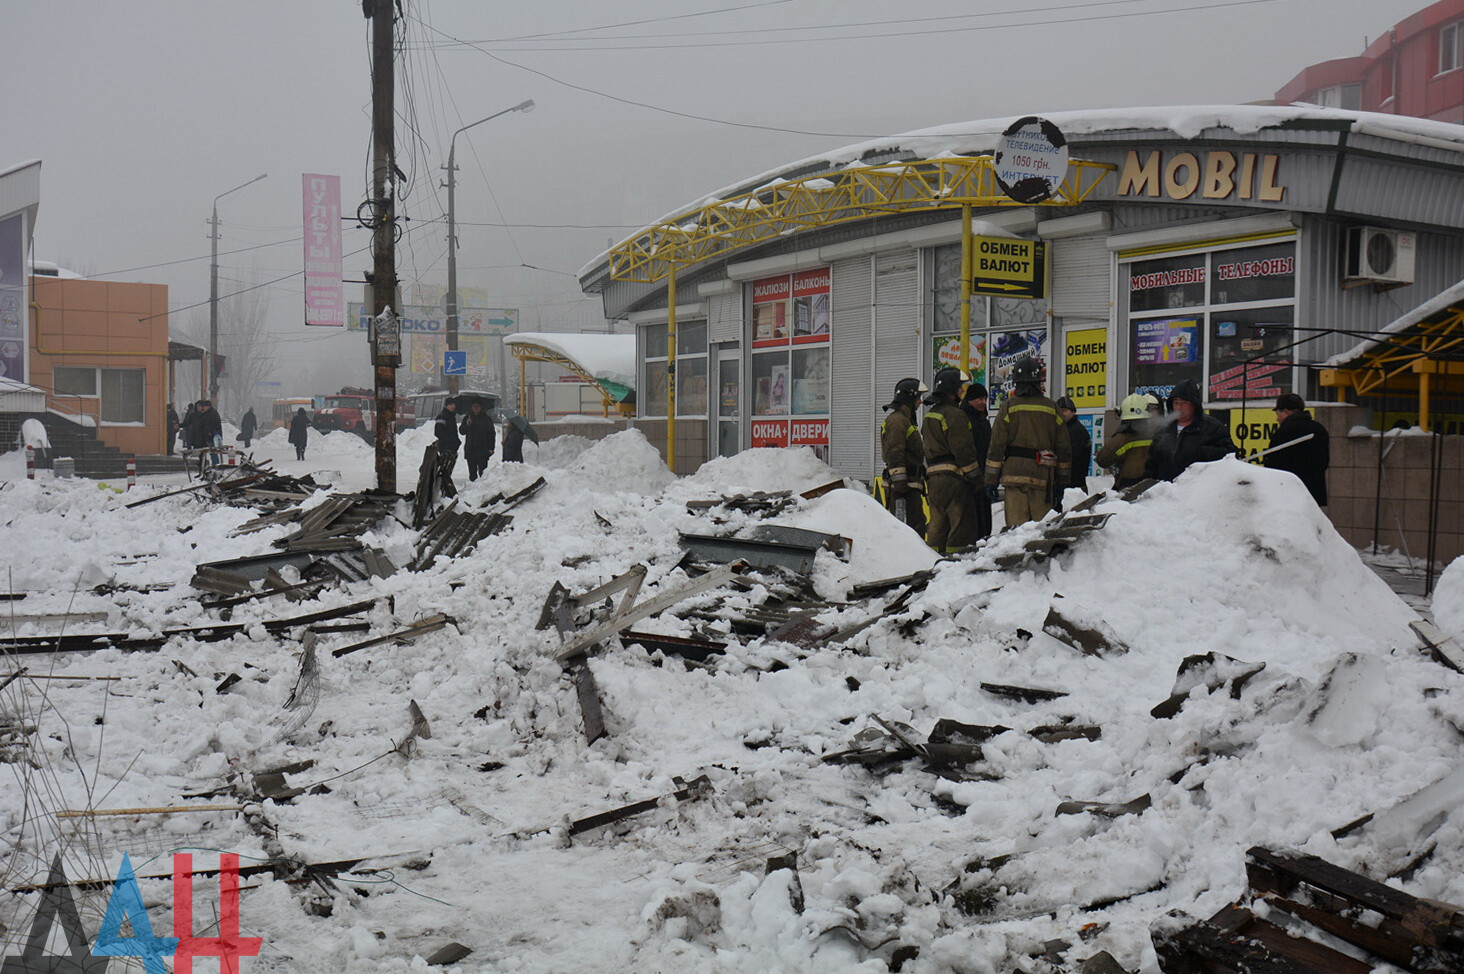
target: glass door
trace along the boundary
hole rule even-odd
[[[732,456],[741,450],[741,371],[740,350],[737,343],[724,343],[716,346],[717,354],[717,412],[713,444],[716,456]]]

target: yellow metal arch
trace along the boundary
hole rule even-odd
[[[893,213],[968,207],[1024,206],[1001,193],[990,156],[954,157],[893,162],[870,166],[850,166],[829,174],[775,182],[751,192],[698,207],[639,233],[608,251],[610,279],[653,284],[685,266],[802,231]],[[1074,159],[1059,193],[1038,206],[1071,206],[1083,202],[1115,165]]]
[[[601,393],[603,415],[608,417],[612,409],[620,410],[620,405],[610,390],[597,379],[572,360],[544,346],[515,342],[511,342],[508,347],[520,364],[519,403],[519,412],[524,413],[526,409],[526,389],[524,371],[525,364],[530,361],[547,362],[558,366],[582,379],[592,385]]]
[[[1416,393],[1419,403],[1419,427],[1430,429],[1429,401],[1430,391],[1457,394],[1464,390],[1464,362],[1457,359],[1464,347],[1464,306],[1454,305],[1396,335],[1387,335],[1387,342],[1360,356],[1355,365],[1321,371],[1320,385],[1337,389],[1339,399],[1344,398],[1349,387],[1358,396],[1375,396],[1387,394]]]

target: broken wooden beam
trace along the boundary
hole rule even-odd
[[[633,623],[656,614],[698,594],[726,583],[747,566],[739,561],[718,568],[666,590],[650,599],[617,612],[609,619],[568,640],[554,652],[554,657],[562,662],[582,654]]]
[[[1127,652],[1129,648],[1101,628],[1089,627],[1070,619],[1059,612],[1056,606],[1051,606],[1043,623],[1043,633],[1087,655],[1103,657]]]
[[[582,716],[583,728],[587,744],[592,744],[607,735],[598,687],[592,672],[587,664],[582,663],[574,668],[573,679]]]
[[[659,651],[666,655],[673,655],[695,662],[704,662],[712,656],[725,653],[727,644],[723,642],[642,632],[624,628],[619,634],[622,642],[628,645],[639,644],[649,652]]]
[[[1179,665],[1170,697],[1151,709],[1151,716],[1157,719],[1169,719],[1179,712],[1195,688],[1205,686],[1210,694],[1227,687],[1232,699],[1238,699],[1246,684],[1267,667],[1265,663],[1248,663],[1216,652],[1186,656]]]
[[[443,628],[449,624],[456,624],[456,619],[444,613],[438,613],[422,618],[400,630],[333,650],[331,655],[337,658],[354,653],[362,649],[393,641],[406,641]]]
[[[1373,966],[1310,940],[1292,936],[1288,930],[1259,919],[1250,910],[1233,905],[1223,909],[1206,922],[1174,910],[1151,926],[1151,936],[1161,970],[1167,974],[1334,974],[1371,974]]]
[[[1151,807],[1153,801],[1147,793],[1126,803],[1109,803],[1086,801],[1064,801],[1057,806],[1056,815],[1068,815],[1090,813],[1108,818],[1115,818],[1130,814],[1139,814]]]
[[[1409,623],[1410,628],[1425,648],[1436,661],[1458,672],[1464,672],[1464,650],[1454,638],[1446,634],[1435,625],[1427,620],[1420,619]]]
[[[679,778],[673,779],[680,787],[669,795],[648,799],[573,821],[569,827],[569,835],[576,835],[660,807],[668,798],[680,803],[696,799],[710,793],[711,789],[709,776],[703,775],[686,783]]]
[[[982,682],[980,688],[989,693],[1006,698],[1019,700],[1031,704],[1054,700],[1067,696],[1067,692],[1048,689]]]

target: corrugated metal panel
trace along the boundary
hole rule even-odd
[[[1464,174],[1456,170],[1431,169],[1402,165],[1398,161],[1349,157],[1344,165],[1335,204],[1335,211],[1395,221],[1448,227],[1464,225]]]
[[[1116,235],[1140,230],[1166,226],[1227,219],[1233,217],[1254,215],[1256,210],[1237,207],[1231,207],[1227,213],[1216,209],[1190,206],[1178,206],[1168,202],[1156,201],[1150,204],[1115,205],[1112,209],[1112,225],[1109,233]]]
[[[1052,311],[1055,316],[1107,319],[1111,305],[1113,257],[1106,245],[1106,234],[1061,239],[1050,241]]]
[[[832,373],[830,443],[831,465],[842,475],[868,481],[874,474],[876,429],[873,372],[872,257],[860,257],[834,263],[832,267]]]
[[[1415,284],[1380,293],[1368,285],[1343,289],[1342,284],[1342,264],[1345,254],[1345,223],[1317,218],[1305,222],[1301,238],[1298,325],[1315,328],[1330,328],[1358,332],[1372,332],[1393,321],[1464,278],[1464,238],[1422,233],[1417,236]],[[1299,348],[1302,362],[1318,362],[1355,347],[1366,335],[1325,335]]]
[[[712,294],[707,297],[709,342],[713,343],[741,341],[743,334],[744,295],[743,288],[739,287],[733,291],[725,294]]]
[[[874,411],[870,419],[872,441],[877,438],[877,430],[882,414],[877,407],[888,401],[895,385],[901,378],[922,376],[923,372],[919,351],[920,325],[922,315],[920,251],[900,250],[875,255],[874,308],[875,337],[874,348]]]

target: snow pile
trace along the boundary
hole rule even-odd
[[[1331,832],[1454,771],[1464,712],[1464,679],[1419,654],[1406,624],[1413,616],[1336,535],[1293,476],[1231,461],[1201,465],[1131,504],[1109,498],[1093,510],[1112,519],[1053,560],[996,569],[1041,529],[1024,526],[963,559],[938,562],[904,526],[855,489],[795,500],[773,520],[853,538],[850,562],[821,556],[810,581],[818,595],[846,597],[855,583],[934,567],[928,585],[820,610],[818,620],[853,634],[837,645],[796,646],[735,624],[779,583],[774,578],[706,593],[634,628],[718,640],[726,651],[697,666],[612,638],[588,657],[609,733],[587,745],[574,681],[553,658],[560,634],[535,627],[553,583],[582,593],[641,563],[648,571],[638,601],[686,583],[679,533],[739,533],[767,520],[725,506],[697,514],[685,502],[756,491],[798,493],[838,478],[807,449],[748,451],[675,480],[636,430],[490,468],[457,502],[468,511],[544,477],[548,486],[511,511],[511,527],[425,572],[366,581],[297,607],[276,599],[233,607],[235,622],[263,621],[375,596],[370,636],[443,611],[456,625],[411,641],[332,656],[363,633],[321,633],[317,703],[298,705],[303,646],[257,627],[220,643],[175,637],[162,652],[47,656],[54,675],[118,675],[117,684],[48,681],[44,708],[32,683],[16,681],[0,702],[31,701],[32,753],[49,769],[44,789],[0,791],[0,833],[42,871],[58,840],[27,821],[37,807],[162,807],[286,762],[314,762],[286,779],[307,793],[261,805],[270,841],[230,813],[95,819],[88,875],[113,875],[125,850],[144,873],[165,873],[172,849],[239,851],[246,863],[269,857],[271,841],[306,861],[372,858],[339,884],[328,917],[306,912],[296,886],[259,874],[242,894],[240,932],[268,946],[245,970],[407,971],[449,940],[473,947],[464,970],[886,971],[897,947],[918,950],[905,972],[1026,970],[1032,949],[1061,937],[1070,963],[1106,948],[1130,969],[1157,970],[1148,925],[1173,908],[1204,917],[1242,894],[1247,847],[1297,848],[1383,878],[1436,845],[1402,886],[1417,895],[1464,902],[1464,846],[1449,791],[1340,839]],[[196,563],[269,551],[284,527],[229,538],[254,512],[175,497],[136,509],[92,485],[40,482],[0,488],[0,540],[25,614],[106,611],[108,628],[150,632],[215,618],[185,583]],[[922,740],[939,718],[995,727],[980,761],[948,780],[909,760],[868,767],[824,761],[877,722],[904,722]],[[672,792],[705,774],[711,793],[573,835],[567,821]],[[1113,649],[1087,656],[1043,631],[1050,613],[1107,635]],[[402,564],[416,534],[390,518],[367,537]],[[328,445],[348,480],[370,482],[370,459],[346,441]],[[1147,796],[1131,815],[1057,814],[1064,800],[1125,804]],[[1065,692],[1036,704],[988,692],[985,683]],[[28,927],[30,905],[10,902],[0,915],[12,938]],[[97,580],[176,589],[92,595]],[[410,740],[409,700],[428,718],[431,736]],[[430,431],[404,434],[400,462],[430,439]],[[1170,718],[1150,715],[1178,689]],[[796,871],[766,865],[795,852]],[[1096,727],[1066,740],[1051,729]],[[158,906],[153,929],[172,929]],[[1457,565],[1440,583],[1460,586]]]
[[[1438,578],[1432,598],[1432,613],[1435,623],[1445,632],[1464,645],[1464,556],[1454,560]]]

